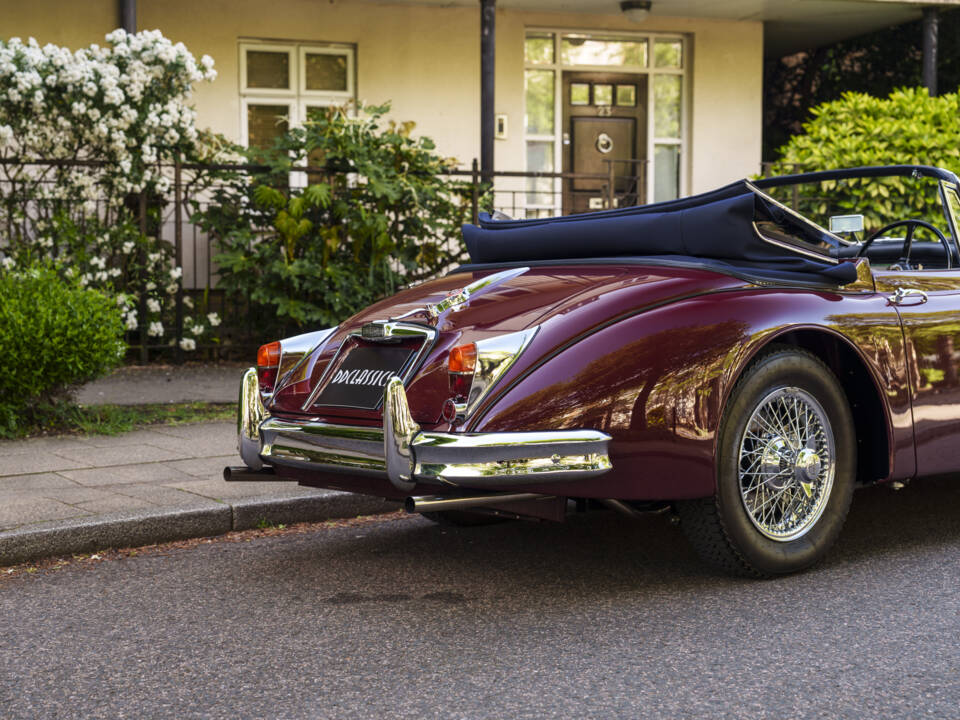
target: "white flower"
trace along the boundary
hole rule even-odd
[[[212,312],[207,314],[208,321],[212,327],[216,327],[220,325],[221,320],[216,312]]]
[[[90,259],[90,264],[101,269],[105,268],[106,262],[104,258],[99,257],[95,257]]]
[[[157,286],[155,285],[157,284],[152,281],[148,281],[150,282],[147,282],[145,288],[147,291],[151,291],[155,290]]]
[[[125,241],[122,246],[122,252],[125,254],[130,254],[135,247],[135,243],[132,241]]]
[[[138,323],[137,318],[135,313],[131,312],[125,316],[125,324],[127,329],[132,331],[138,329]]]
[[[196,343],[194,339],[188,338],[182,338],[179,343],[180,348],[185,351],[192,351],[196,349]]]
[[[184,305],[189,308],[193,308],[194,304],[192,298],[188,296],[184,296],[182,299]]]
[[[114,267],[109,270],[108,273],[109,276],[114,278],[119,277],[122,273],[122,271],[118,268]]]
[[[160,312],[161,308],[160,302],[153,298],[149,298],[146,303],[149,311],[155,313]]]
[[[148,336],[162,337],[164,333],[164,329],[162,323],[154,321],[150,323],[148,330]]]
[[[127,305],[127,296],[123,293],[119,293],[115,299],[117,305],[122,307]]]
[[[191,333],[196,336],[202,335],[205,329],[202,325],[193,325],[190,330]]]
[[[14,130],[8,125],[0,125],[0,147],[6,147],[4,146],[12,145],[14,136]]]
[[[11,257],[4,257],[0,262],[4,269],[11,270],[16,264],[15,260]]]
[[[171,280],[179,280],[182,276],[182,267],[175,267],[170,269],[169,273]]]

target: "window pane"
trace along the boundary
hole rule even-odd
[[[654,63],[655,67],[668,68],[682,68],[682,41],[678,40],[656,40],[654,48]]]
[[[316,91],[344,91],[348,90],[347,65],[347,57],[341,54],[307,53],[305,60],[305,85],[307,90]]]
[[[289,107],[282,105],[248,105],[247,110],[248,140],[248,146],[264,149],[271,147],[275,139],[287,131],[288,127]]]
[[[554,167],[553,158],[553,142],[545,141],[527,141],[527,171],[532,172],[553,172]],[[527,178],[527,204],[538,205],[553,205],[553,178]]]
[[[248,50],[246,54],[247,72],[247,88],[287,89],[290,87],[289,70],[289,54],[284,52],[258,51]]]
[[[552,64],[554,61],[554,48],[553,33],[547,34],[532,34],[527,36],[525,42],[525,62],[532,64]]]
[[[616,87],[616,105],[627,107],[636,107],[636,86],[631,84],[625,85],[619,83]]]
[[[570,105],[590,105],[590,83],[571,83],[570,88]]]
[[[613,99],[613,86],[609,84],[594,84],[594,104],[599,106],[604,105],[612,105]]]
[[[562,39],[561,46],[561,59],[563,64],[574,65],[600,65],[646,67],[647,63],[647,40],[619,40],[596,38],[589,38],[581,36],[567,36]]]
[[[552,134],[554,130],[554,72],[549,70],[529,70],[525,72],[526,100],[526,110],[525,123],[527,134]]]
[[[654,159],[654,201],[657,202],[675,199],[679,196],[679,145],[656,145]]]
[[[654,79],[654,137],[671,138],[679,138],[681,122],[681,88],[682,78],[678,75],[657,75]]]

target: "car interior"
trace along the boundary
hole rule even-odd
[[[919,166],[892,166],[888,168],[870,168],[772,178],[755,182],[762,190],[795,212],[818,224],[842,242],[833,252],[843,260],[866,256],[874,268],[909,271],[954,269],[960,271],[960,258],[951,219],[960,216],[960,200],[952,174],[938,169]]]

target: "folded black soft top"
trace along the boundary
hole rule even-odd
[[[857,279],[854,264],[839,259],[839,248],[845,244],[843,240],[777,202],[748,181],[742,180],[709,193],[650,205],[554,218],[525,220],[493,220],[486,214],[481,214],[479,225],[464,225],[463,234],[472,262],[478,264],[584,258],[679,256],[709,259],[791,273],[814,273],[833,283],[843,284]]]

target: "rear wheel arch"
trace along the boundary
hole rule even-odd
[[[857,481],[863,485],[887,479],[891,473],[891,427],[889,412],[877,382],[862,355],[847,338],[824,327],[805,327],[785,330],[755,348],[740,370],[730,381],[720,411],[721,418],[731,400],[732,392],[739,380],[763,355],[776,348],[793,348],[807,352],[825,364],[840,381],[852,413],[857,444]]]

